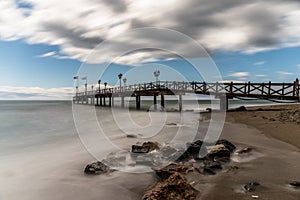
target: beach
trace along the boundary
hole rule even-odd
[[[24,105],[13,111],[19,113],[17,118],[14,114],[10,120],[7,112],[2,120],[6,122],[2,130],[10,130],[7,124],[11,121],[15,124],[19,124],[20,128],[14,126],[13,134],[2,135],[0,142],[2,147],[0,162],[0,200],[15,200],[19,199],[30,200],[41,199],[48,200],[55,200],[70,199],[74,200],[89,199],[129,199],[137,200],[142,198],[145,193],[158,180],[154,172],[136,173],[117,171],[107,174],[92,176],[83,174],[84,167],[92,161],[96,160],[83,144],[76,132],[71,109],[69,104],[51,104],[41,104],[39,109],[34,103],[35,110],[29,109],[24,109]],[[289,182],[300,180],[300,163],[299,150],[300,140],[298,114],[300,105],[289,105],[248,107],[246,111],[227,112],[226,121],[220,139],[225,139],[233,143],[238,149],[248,147],[252,149],[249,153],[239,156],[233,153],[230,162],[223,164],[223,169],[214,175],[193,174],[188,181],[200,192],[196,199],[242,199],[282,199],[293,200],[299,199],[300,190],[289,186]],[[189,124],[180,124],[179,113],[171,112],[169,117],[165,122],[166,126],[162,129],[160,133],[151,139],[160,141],[167,140],[182,126],[186,132],[192,131]],[[108,132],[113,134],[109,138],[126,151],[130,151],[132,145],[147,139],[127,137],[118,133],[115,126],[106,126]],[[200,133],[204,132],[209,125],[209,113],[201,114],[195,112],[191,113],[201,120],[199,129],[195,139],[199,139],[203,137]],[[245,192],[242,187],[249,182],[257,182],[261,184],[252,192]],[[109,124],[110,118],[100,121],[104,110],[97,110],[99,123]],[[135,112],[141,125],[148,121],[143,118],[145,112]],[[23,130],[37,131],[27,136],[17,134]],[[13,105],[10,111],[6,105],[8,113],[17,106]],[[41,124],[47,116],[48,123]],[[39,123],[39,126],[31,126],[35,123]],[[55,121],[54,116],[60,116]],[[27,121],[33,117],[33,121]]]
[[[256,198],[265,199],[287,199],[294,200],[299,199],[300,191],[289,186],[288,183],[294,181],[299,180],[300,176],[299,168],[300,166],[299,141],[300,137],[299,124],[299,120],[298,116],[300,105],[279,105],[255,107],[248,107],[246,111],[240,111],[228,112],[226,118],[227,122],[224,127],[223,132],[221,137],[229,140],[241,147],[250,147],[255,151],[253,158],[244,160],[242,159],[238,162],[232,162],[233,165],[238,167],[238,169],[228,173],[221,173],[213,182],[213,186],[211,190],[203,195],[200,199],[252,199]],[[255,192],[248,193],[243,191],[242,186],[249,182],[255,182],[261,183]]]

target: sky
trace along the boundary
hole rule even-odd
[[[255,0],[248,1],[238,0],[188,0],[184,1],[172,0],[159,1],[115,0],[50,0],[0,0],[0,100],[15,99],[70,99],[74,90],[74,75],[84,76],[79,70],[89,65],[95,71],[94,77],[88,75],[88,84],[95,84],[98,78],[112,86],[118,84],[117,74],[122,73],[128,77],[127,85],[143,81],[155,80],[152,72],[157,69],[161,70],[160,80],[179,80],[182,75],[189,81],[200,81],[202,77],[197,77],[187,60],[192,60],[198,63],[200,71],[203,65],[216,66],[222,76],[222,80],[238,81],[273,82],[291,82],[300,77],[300,2],[296,0],[269,0],[265,1]],[[189,42],[200,44],[205,50],[200,51]],[[108,63],[110,67],[100,76],[104,68]],[[80,80],[80,85],[84,84],[85,80]],[[156,30],[148,29],[144,27],[151,27]],[[130,75],[129,71],[136,71]]]

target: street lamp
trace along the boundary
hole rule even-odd
[[[100,86],[101,80],[98,80],[99,92],[100,94]]]
[[[119,74],[118,75],[118,76],[120,84],[120,93],[121,91],[121,81],[123,74],[121,73]]]
[[[107,82],[104,83],[105,89],[106,91]]]
[[[156,85],[158,82],[158,77],[160,76],[160,72],[161,71],[158,70],[154,71],[154,75],[156,78]]]
[[[125,78],[127,77],[123,78],[124,86],[124,90],[126,90],[126,84],[127,78]]]

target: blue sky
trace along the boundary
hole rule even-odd
[[[216,0],[217,4],[207,1],[204,7],[199,6],[196,1],[191,0],[184,3],[179,1],[171,0],[159,5],[156,1],[147,4],[134,2],[127,0],[119,0],[114,2],[100,1],[96,3],[92,1],[76,0],[77,5],[71,6],[65,3],[59,3],[55,0],[47,3],[34,0],[2,0],[0,4],[1,13],[0,18],[0,99],[69,99],[72,93],[74,82],[72,78],[77,74],[82,62],[100,69],[103,64],[109,62],[107,59],[119,54],[120,49],[130,48],[135,45],[144,45],[145,49],[154,43],[183,52],[189,52],[187,56],[197,60],[202,57],[193,55],[193,51],[188,48],[171,36],[162,34],[158,36],[148,33],[142,36],[132,35],[128,39],[117,36],[134,28],[150,27],[167,28],[184,34],[201,44],[209,51],[212,58],[221,73],[223,80],[266,82],[270,80],[274,82],[291,82],[300,77],[300,24],[297,19],[300,15],[300,2],[272,0],[276,5],[269,2],[254,1],[250,3],[244,3],[233,1],[226,5],[221,1]],[[128,84],[137,82],[154,79],[152,73],[156,68],[162,71],[160,79],[165,80],[179,79],[177,75],[168,72],[163,66],[169,66],[188,76],[188,80],[201,80],[188,66],[187,62],[180,60],[170,53],[155,51],[142,51],[121,56],[109,69],[105,75],[101,77],[102,81],[112,85],[116,84],[118,72],[125,73],[143,63],[148,65],[139,71],[140,75],[144,73],[151,74],[149,79],[141,76],[129,76]],[[96,58],[89,59],[90,52],[101,42],[108,39],[114,44],[99,52]],[[204,8],[211,9],[211,13],[207,15]],[[89,84],[95,83],[95,79],[88,79]],[[192,12],[186,13],[182,6]],[[67,8],[68,13],[60,13]]]

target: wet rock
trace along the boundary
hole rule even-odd
[[[143,196],[143,200],[195,200],[199,192],[195,189],[189,184],[187,183],[187,179],[181,174],[177,172],[176,172],[170,176],[165,180],[161,183],[158,183],[150,190]]]
[[[208,147],[208,149],[209,153],[206,155],[206,159],[215,160],[213,161],[218,161],[222,160],[226,161],[226,162],[230,160],[230,152],[223,144],[220,144],[216,145]]]
[[[232,144],[232,143],[227,140],[223,139],[219,140],[215,143],[217,144],[215,145],[222,144],[231,152],[233,152],[236,148],[236,146]]]
[[[191,159],[198,159],[199,157],[199,152],[203,143],[203,141],[199,140],[196,141],[192,143],[188,143],[187,146],[187,148],[185,152],[175,161],[179,162],[183,162],[187,161]]]
[[[300,188],[300,181],[292,181],[294,182],[290,182],[289,185],[295,187],[296,188]]]
[[[99,161],[92,163],[87,165],[85,168],[84,173],[89,174],[102,174],[109,173],[115,171],[115,170],[110,168],[110,167]]]
[[[243,154],[248,153],[252,151],[252,148],[248,147],[246,147],[244,148],[238,149],[234,152],[237,154]]]
[[[245,185],[243,186],[245,187],[243,187],[246,192],[252,192],[256,190],[256,188],[261,184],[257,182],[251,182]]]
[[[198,171],[199,173],[198,169],[192,166],[188,165],[179,164],[175,163],[172,163],[166,166],[161,169],[156,170],[156,174],[161,180],[165,180],[170,177],[170,176],[176,172],[179,173],[186,175],[188,173],[194,171]]]
[[[154,150],[158,150],[159,148],[159,144],[156,142],[144,142],[141,146],[139,145],[132,145],[132,149],[131,152],[134,153],[148,153]]]
[[[131,134],[127,134],[126,137],[129,138],[137,138],[137,135]]]
[[[235,111],[247,111],[247,108],[245,106],[241,106],[237,108],[236,107]]]
[[[209,169],[215,172],[218,171],[222,170],[222,166],[220,162],[214,161],[205,161],[204,164],[204,168]]]
[[[238,166],[229,166],[226,170],[225,172],[228,173],[232,172],[236,172],[239,168]]]

